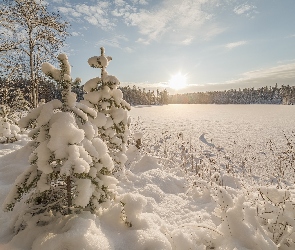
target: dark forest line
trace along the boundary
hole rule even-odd
[[[288,104],[295,104],[295,87],[287,85],[288,86],[283,85],[279,88],[277,84],[273,87],[268,87],[268,86],[256,89],[252,87],[253,88],[237,89],[239,90],[234,89],[222,91],[215,91],[203,92],[180,94],[170,95],[168,103],[173,104]]]
[[[239,90],[234,89],[222,91],[216,91],[200,92],[180,94],[170,95],[166,89],[162,90],[147,90],[136,87],[135,85],[131,87],[130,86],[120,87],[126,101],[132,105],[152,105],[175,104],[288,104],[295,104],[295,86],[281,85],[279,88],[277,84],[273,87],[252,88],[238,89]],[[23,99],[30,105],[31,100],[30,81],[23,79],[16,79],[10,82],[0,77],[0,104],[5,104],[9,106],[15,105]],[[61,89],[51,81],[46,79],[44,79],[39,81],[38,90],[38,101],[43,101],[47,102],[53,99],[61,99]],[[77,101],[83,99],[83,85],[72,86],[72,91],[77,94]]]

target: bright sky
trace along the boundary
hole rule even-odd
[[[100,54],[100,47],[105,46],[106,54],[113,57],[107,69],[108,73],[115,76],[120,80],[122,85],[135,85],[142,88],[148,88],[166,87],[170,93],[176,92],[168,88],[168,83],[174,75],[181,77],[185,76],[187,87],[177,90],[178,93],[229,89],[234,88],[272,86],[277,82],[279,86],[283,84],[295,85],[295,0],[251,0],[247,1],[235,0],[94,0],[87,1],[78,0],[48,0],[49,5],[59,11],[63,18],[71,23],[70,33],[73,35],[67,39],[67,47],[64,52],[68,53],[72,67],[72,77],[82,77],[82,84],[91,78],[100,76],[100,70],[88,67],[87,58]]]

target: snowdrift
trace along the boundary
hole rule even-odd
[[[294,249],[295,245],[292,239],[293,225],[288,225],[287,233],[283,230],[281,235],[273,235],[267,228],[273,218],[264,218],[265,225],[259,219],[256,209],[276,208],[276,202],[285,204],[285,209],[289,211],[292,218],[280,218],[281,222],[294,220],[294,210],[290,209],[292,198],[294,201],[294,190],[290,189],[284,200],[284,193],[276,193],[277,189],[253,187],[252,192],[247,194],[238,184],[239,180],[225,174],[221,176],[213,176],[213,180],[210,184],[202,180],[191,182],[190,177],[181,169],[170,164],[163,164],[163,160],[150,155],[140,153],[135,147],[131,148],[126,152],[129,159],[127,170],[118,176],[119,183],[117,196],[110,208],[100,210],[96,215],[86,211],[79,214],[53,217],[49,214],[45,223],[38,223],[38,216],[34,216],[28,226],[23,230],[15,233],[13,225],[19,220],[18,216],[25,205],[23,202],[18,203],[13,212],[6,212],[0,211],[0,250],[7,250],[49,250],[76,249],[95,250],[99,249],[106,250],[176,249],[180,250],[191,249]],[[12,152],[0,157],[0,202],[2,203],[17,176],[28,166],[29,144],[19,149],[11,144]],[[259,191],[264,194],[269,193],[268,197],[272,197],[274,204],[266,203],[260,207],[252,201],[259,200],[258,195]],[[224,182],[220,186],[219,179],[224,177]],[[3,145],[2,149],[7,149],[7,145]],[[273,222],[273,228],[277,225]]]

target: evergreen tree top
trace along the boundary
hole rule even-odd
[[[99,56],[95,56],[88,59],[88,63],[91,67],[96,68],[101,68],[102,70],[102,72],[106,70],[105,69],[108,65],[110,60],[111,62],[112,58],[113,57],[107,56],[105,56],[105,50],[102,46],[100,49],[101,51],[101,55]]]

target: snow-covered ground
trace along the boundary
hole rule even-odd
[[[73,249],[98,249],[131,250],[176,249],[180,250],[197,249],[295,249],[295,207],[294,172],[293,163],[289,161],[294,154],[286,142],[284,131],[292,146],[292,132],[295,121],[295,108],[291,106],[263,105],[168,105],[152,107],[134,107],[130,113],[133,119],[133,132],[143,132],[142,150],[130,145],[127,153],[128,159],[125,174],[120,173],[116,199],[110,208],[100,211],[95,215],[88,212],[61,217],[48,217],[47,223],[38,224],[38,217],[24,229],[15,234],[13,226],[20,220],[18,216],[25,204],[19,202],[12,213],[0,211],[0,250],[52,249],[56,250]],[[0,144],[0,203],[2,204],[15,179],[28,165],[29,148],[27,135],[22,135],[20,140],[11,144]]]
[[[198,144],[198,138],[204,133],[206,133],[205,138],[209,141],[213,141],[215,145],[219,145],[226,148],[233,144],[234,140],[239,145],[243,145],[250,144],[262,146],[270,139],[280,142],[285,142],[283,138],[283,132],[289,134],[294,130],[295,118],[295,110],[294,106],[289,105],[264,105],[260,104],[256,105],[220,105],[208,104],[204,105],[198,104],[172,104],[161,106],[138,106],[132,109],[130,113],[133,118],[133,122],[137,121],[139,116],[144,127],[147,131],[158,132],[162,133],[167,130],[170,134],[176,132],[181,132],[195,139],[194,143]]]

